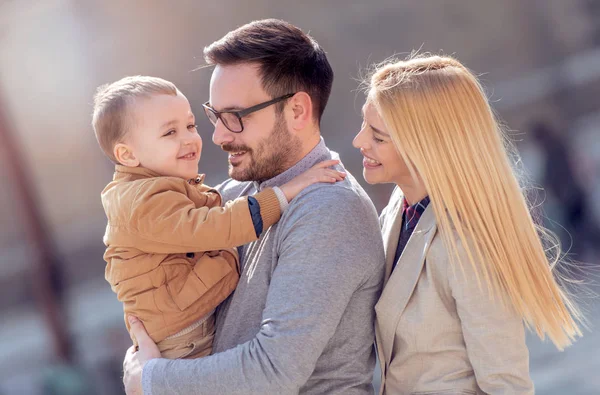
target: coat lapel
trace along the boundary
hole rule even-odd
[[[401,192],[398,188],[392,195],[390,202],[387,208],[382,226],[382,235],[384,243],[384,248],[386,259],[384,286],[390,276],[393,264],[394,257],[397,249],[398,243],[402,222],[402,212],[401,212],[403,197]]]
[[[422,270],[428,248],[435,234],[436,224],[433,208],[430,204],[422,215],[393,272],[389,277],[381,296],[376,306],[376,329],[378,348],[382,369],[386,369],[391,357],[396,330],[400,318],[414,290]],[[386,273],[391,269],[399,238],[399,226],[396,232],[396,226],[391,226],[386,246],[386,268]],[[394,225],[397,225],[398,219],[396,218]],[[402,217],[398,212],[396,217]]]
[[[402,191],[396,187],[391,196],[388,205],[384,210],[381,217],[382,235],[386,259],[385,270],[384,285],[386,284],[390,276],[394,258],[397,248],[401,225],[402,220],[401,211],[403,196]],[[383,392],[384,385],[383,385],[386,372],[386,365],[383,356],[382,344],[378,326],[376,322],[376,343],[377,355],[380,363],[381,375],[381,384],[380,394],[384,393]]]

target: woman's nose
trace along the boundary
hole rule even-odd
[[[365,148],[364,129],[361,129],[358,134],[357,134],[353,140],[352,145],[356,148],[358,149]]]

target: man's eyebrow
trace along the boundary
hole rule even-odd
[[[208,106],[210,107],[216,111],[219,112],[236,111],[240,111],[244,109],[244,107],[234,105],[222,108],[223,109],[219,109],[215,108],[209,101]]]

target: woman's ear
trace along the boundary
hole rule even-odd
[[[305,92],[298,92],[291,98],[289,100],[288,108],[290,108],[290,119],[288,119],[288,124],[295,130],[303,130],[309,123],[313,122],[313,104],[310,96]]]
[[[140,165],[139,159],[137,159],[132,149],[127,145],[123,143],[117,143],[114,148],[113,153],[118,162],[125,166],[132,167],[136,167]]]

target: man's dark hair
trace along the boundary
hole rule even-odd
[[[330,94],[333,81],[333,71],[327,59],[325,52],[314,39],[290,23],[275,19],[268,19],[251,22],[231,32],[204,49],[204,56],[207,63],[213,65],[232,65],[244,63],[258,63],[263,89],[274,98],[290,93],[304,91],[311,97],[315,119],[319,122],[326,106]],[[278,108],[283,109],[283,105]]]

